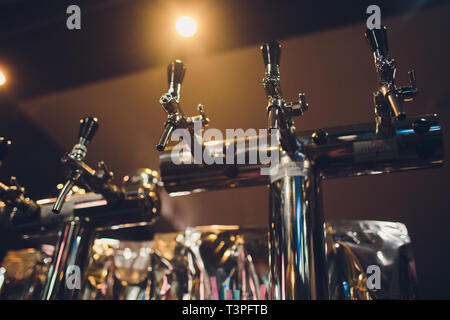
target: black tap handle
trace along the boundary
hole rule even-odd
[[[97,130],[99,125],[98,123],[98,119],[94,117],[86,117],[80,120],[80,122],[79,139],[81,144],[86,144],[90,142],[94,136]]]
[[[261,47],[261,50],[265,66],[268,73],[278,73],[279,68],[280,64],[281,50],[281,45],[276,41],[265,42]]]
[[[169,90],[175,95],[179,95],[179,91],[185,75],[186,69],[185,65],[179,60],[174,60],[169,64],[167,72],[168,72],[168,80]]]
[[[11,145],[12,144],[10,140],[5,139],[4,137],[0,137],[0,165],[6,157],[10,149]]]
[[[387,33],[387,29],[385,26],[381,26],[378,30],[377,28],[371,29],[367,29],[365,35],[370,47],[371,47],[372,52],[376,52],[378,50],[379,54],[383,56],[387,56],[389,53],[388,42]]]

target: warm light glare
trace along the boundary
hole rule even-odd
[[[195,20],[193,18],[184,16],[178,19],[175,26],[176,26],[176,30],[181,36],[186,37],[190,37],[194,35],[196,33],[197,27]]]
[[[6,82],[6,78],[4,74],[2,74],[4,73],[0,71],[0,86],[4,85]]]

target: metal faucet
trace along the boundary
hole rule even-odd
[[[98,163],[98,168],[96,171],[83,162],[87,152],[87,145],[93,138],[98,128],[98,119],[93,117],[87,117],[80,120],[80,129],[78,137],[78,142],[73,148],[71,152],[62,157],[61,162],[67,165],[71,170],[69,177],[61,190],[53,207],[52,211],[56,214],[60,212],[67,196],[71,191],[74,185],[79,184],[83,187],[96,193],[102,194],[108,202],[114,203],[123,199],[123,191],[118,187],[110,183],[113,177],[113,173],[107,169],[105,163],[102,161]]]
[[[40,206],[35,202],[28,197],[25,196],[25,189],[18,184],[16,177],[12,176],[11,179],[11,186],[8,186],[0,182],[0,201],[4,202],[5,206],[9,209],[10,214],[9,219],[11,221],[15,224],[21,221],[34,221],[39,219]]]
[[[299,100],[295,102],[286,103],[283,97],[280,84],[280,74],[279,70],[281,53],[281,46],[276,40],[262,44],[261,49],[264,62],[266,68],[265,77],[262,82],[267,96],[268,102],[267,110],[268,114],[268,128],[272,134],[276,128],[280,130],[280,141],[284,150],[291,156],[299,149],[299,142],[295,133],[296,129],[294,125],[293,117],[302,116],[304,112],[308,110],[308,105],[306,102],[304,93],[299,93]]]
[[[16,177],[10,177],[11,186],[9,186],[0,182],[0,201],[3,202],[10,215],[8,220],[18,222],[27,219],[34,220],[39,214],[40,209],[39,205],[29,198],[25,196],[25,189],[18,184]],[[1,166],[12,145],[11,141],[4,138],[5,137],[0,137],[0,166]]]
[[[168,150],[160,156],[160,172],[166,191],[172,196],[194,192],[260,185],[269,185],[269,262],[270,266],[269,289],[271,299],[329,299],[329,288],[324,233],[324,222],[321,180],[335,178],[378,174],[441,167],[444,161],[442,134],[442,129],[436,115],[422,115],[418,117],[409,117],[402,121],[395,121],[404,118],[403,103],[417,96],[414,73],[410,74],[412,86],[399,88],[394,85],[395,65],[388,56],[385,30],[371,30],[365,34],[373,49],[381,85],[379,92],[383,103],[376,111],[380,121],[377,125],[373,122],[294,133],[293,116],[301,114],[308,109],[303,96],[294,104],[285,103],[281,92],[279,70],[281,49],[277,42],[266,43],[261,48],[266,68],[266,75],[263,82],[268,100],[269,129],[278,129],[281,146],[280,159],[268,176],[260,173],[264,163],[239,165],[230,173],[228,166],[207,166],[195,163],[174,164]],[[396,135],[388,137],[383,133],[387,128]],[[259,151],[270,151],[271,147],[259,146]],[[217,156],[226,157],[225,151]],[[250,145],[244,152],[251,150]],[[384,120],[389,120],[386,127]]]
[[[186,117],[180,106],[180,94],[182,81],[183,81],[186,69],[183,63],[179,60],[175,60],[170,63],[168,67],[168,78],[169,90],[160,98],[159,102],[167,113],[168,117],[164,125],[164,128],[156,147],[158,151],[164,151],[166,147],[171,134],[176,128],[185,128],[193,131],[195,122],[201,122],[202,126],[206,126],[209,122],[209,121],[204,112],[203,105],[199,104],[198,106],[199,116]]]
[[[392,123],[397,120],[400,121],[406,119],[406,114],[404,108],[403,103],[414,100],[418,93],[416,86],[416,78],[414,69],[408,72],[410,82],[410,86],[397,87],[395,83],[396,69],[396,61],[389,56],[389,52],[386,26],[382,26],[378,29],[367,29],[365,35],[369,45],[373,53],[375,66],[378,74],[380,87],[378,91],[374,92],[374,99],[377,129],[377,133],[385,137],[391,137],[396,134]]]

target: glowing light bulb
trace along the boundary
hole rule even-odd
[[[0,86],[4,85],[6,82],[6,77],[3,72],[0,71]]]
[[[177,31],[181,36],[186,37],[190,37],[194,35],[196,33],[197,29],[197,25],[194,19],[190,17],[184,16],[178,19],[175,26]]]

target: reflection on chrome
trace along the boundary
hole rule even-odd
[[[198,300],[210,299],[255,300],[268,298],[269,272],[267,239],[268,231],[264,228],[241,228],[237,226],[202,226],[188,229],[181,233],[156,234],[151,241],[128,241],[106,238],[97,238],[92,247],[79,299],[98,300]],[[409,235],[404,224],[392,222],[347,220],[326,223],[326,244],[330,299],[368,300],[373,299],[411,299],[416,297],[416,276]],[[50,263],[53,246],[42,246],[41,248],[10,251],[2,264],[4,281],[0,288],[0,299],[40,299]],[[381,289],[369,290],[367,286],[367,267],[375,264],[381,268]]]

